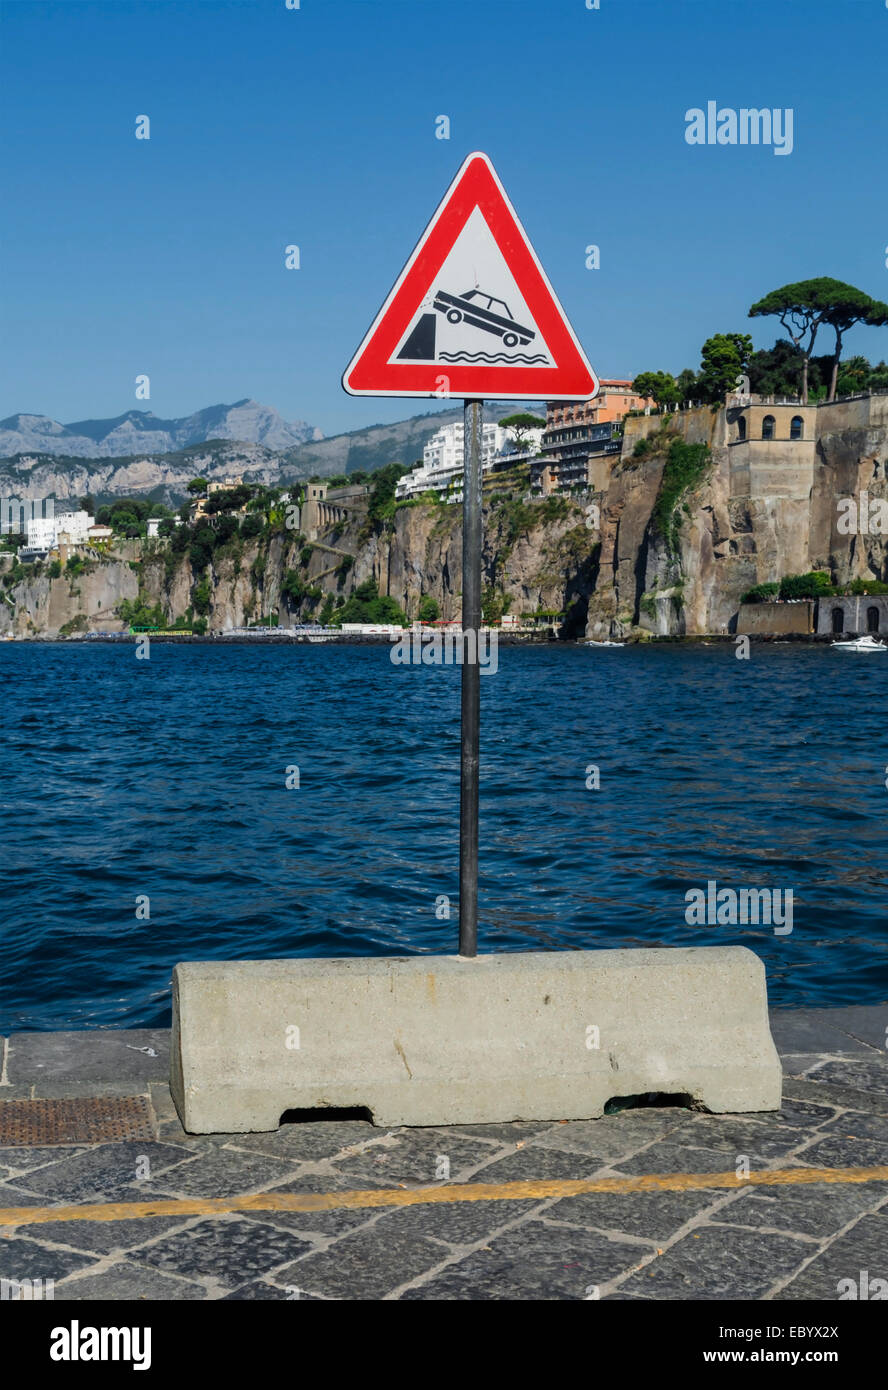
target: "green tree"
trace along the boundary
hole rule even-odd
[[[208,485],[207,479],[201,477],[197,477],[189,481],[187,485],[187,491],[194,496],[198,496],[206,493]]]
[[[874,327],[888,324],[888,305],[874,299],[854,287],[830,277],[821,277],[787,285],[771,292],[749,309],[749,317],[773,315],[779,318],[795,347],[801,351],[803,363],[801,397],[803,403],[808,404],[808,366],[820,326],[825,323],[832,327],[836,336],[828,399],[834,399],[843,334],[855,323],[866,323]]]
[[[698,381],[698,389],[702,399],[714,404],[721,403],[728,392],[736,390],[738,377],[746,373],[749,361],[753,351],[753,343],[751,337],[745,334],[730,333],[726,334],[715,334],[704,342],[701,352],[701,369]]]
[[[693,369],[685,368],[676,379],[676,384],[679,401],[696,399],[698,384],[698,375]]]
[[[850,328],[861,323],[871,326],[885,326],[888,322],[888,304],[874,299],[864,292],[838,281],[829,281],[830,290],[821,292],[828,301],[822,318],[835,332],[835,342],[830,379],[828,400],[835,400],[843,337]]]
[[[209,613],[211,596],[211,590],[209,581],[205,576],[195,587],[193,591],[192,600],[193,608],[199,615],[204,616]]]
[[[660,408],[677,403],[679,396],[678,388],[675,379],[670,373],[661,371],[647,371],[639,374],[633,381],[633,392],[645,398],[652,398]]]
[[[503,418],[499,422],[500,426],[511,431],[513,440],[517,451],[524,452],[530,448],[530,439],[528,431],[532,429],[545,429],[546,420],[528,412],[519,412]]]
[[[438,602],[432,595],[424,595],[420,601],[418,609],[418,617],[420,622],[427,623],[434,623],[439,617],[440,611]]]

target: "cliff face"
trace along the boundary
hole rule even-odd
[[[491,500],[484,512],[483,583],[511,613],[566,612],[566,635],[599,638],[637,632],[660,635],[732,632],[741,594],[753,585],[816,568],[832,568],[838,580],[887,577],[888,539],[877,532],[844,535],[838,530],[840,497],[888,498],[888,397],[828,406],[817,412],[817,440],[766,444],[766,463],[758,442],[740,443],[728,413],[707,408],[666,417],[628,419],[623,451],[603,492],[574,499],[559,497],[526,502],[516,493]],[[283,623],[317,617],[327,596],[345,598],[370,577],[413,618],[424,594],[436,598],[444,619],[461,615],[461,506],[444,504],[401,507],[389,528],[369,525],[360,511],[317,535],[307,564],[300,560],[305,538],[286,530],[223,548],[203,575],[193,573],[187,554],[175,556],[165,543],[125,543],[111,560],[92,563],[78,579],[50,578],[46,566],[17,573],[17,582],[7,583],[12,556],[0,557],[0,631],[31,635],[120,627],[112,617],[119,602],[140,596],[174,622],[195,608],[195,587],[206,580],[209,630],[221,632],[275,614]],[[322,598],[289,606],[283,584],[291,569]],[[690,473],[676,474],[672,444],[698,447]],[[352,558],[347,573],[339,567],[344,555]]]

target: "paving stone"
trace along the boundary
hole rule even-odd
[[[547,1210],[545,1219],[629,1234],[655,1242],[668,1240],[687,1222],[713,1206],[724,1195],[718,1191],[697,1191],[683,1192],[656,1191],[622,1194],[594,1193],[564,1198]]]
[[[876,1115],[852,1111],[847,1111],[819,1131],[824,1137],[841,1136],[846,1138],[869,1139],[888,1144],[888,1114]]]
[[[180,1165],[162,1174],[154,1174],[151,1178],[156,1189],[174,1195],[201,1196],[221,1198],[257,1192],[278,1184],[292,1173],[294,1164],[258,1155],[243,1154],[228,1150],[213,1149],[201,1154],[186,1165]]]
[[[54,1146],[27,1148],[18,1147],[0,1149],[0,1160],[15,1174],[26,1173],[38,1168],[87,1151],[84,1145],[72,1145],[70,1146]]]
[[[837,1011],[837,1023],[842,1030],[875,1048],[884,1052],[886,1047],[886,1029],[888,1029],[888,1001],[877,1005],[866,1005],[845,1007]]]
[[[783,1089],[785,1097],[788,1085],[794,1079],[802,1078],[813,1068],[820,1066],[824,1060],[823,1054],[817,1053],[810,1053],[796,1054],[780,1054],[783,1070]]]
[[[149,1092],[155,1114],[158,1120],[172,1120],[178,1118],[174,1103],[171,1095],[168,1082],[153,1082],[149,1083]]]
[[[295,1289],[291,1292],[260,1280],[244,1285],[230,1293],[224,1295],[223,1301],[290,1301],[294,1302],[323,1301],[316,1296]]]
[[[851,1230],[833,1242],[787,1285],[773,1296],[774,1301],[811,1300],[837,1301],[840,1297],[839,1280],[852,1279],[858,1286],[858,1300],[862,1270],[866,1270],[870,1279],[888,1279],[888,1218],[881,1214],[863,1216]]]
[[[404,1283],[439,1264],[448,1254],[445,1246],[412,1234],[380,1233],[378,1224],[344,1236],[327,1250],[310,1255],[275,1275],[276,1283],[301,1287],[308,1292],[343,1299],[378,1300]]]
[[[473,1183],[496,1184],[505,1182],[589,1178],[604,1166],[600,1159],[562,1150],[528,1146],[486,1165],[471,1178]]]
[[[455,1246],[472,1245],[491,1236],[493,1232],[515,1219],[535,1211],[541,1206],[541,1200],[526,1200],[520,1201],[496,1200],[417,1205],[385,1213],[373,1228],[387,1238],[393,1235],[411,1235],[442,1241]]]
[[[746,1149],[739,1149],[695,1147],[673,1143],[671,1139],[631,1159],[621,1161],[615,1166],[621,1174],[629,1175],[660,1174],[680,1174],[733,1173],[736,1168],[736,1161],[740,1154],[747,1153],[750,1159],[752,1171],[759,1171],[771,1165]]]
[[[863,1091],[850,1087],[829,1084],[801,1078],[784,1084],[784,1096],[790,1094],[794,1100],[809,1100],[816,1103],[864,1112],[882,1114],[888,1114],[888,1097],[880,1093]]]
[[[30,1084],[22,1084],[20,1085],[8,1085],[0,1086],[0,1104],[13,1100],[30,1099],[32,1092],[32,1088]]]
[[[491,1239],[488,1248],[477,1249],[401,1296],[405,1300],[495,1300],[586,1299],[593,1285],[598,1287],[637,1265],[642,1254],[639,1246],[612,1240],[597,1233],[547,1225],[533,1220]]]
[[[312,1122],[287,1125],[273,1133],[244,1135],[231,1140],[232,1145],[277,1157],[314,1162],[333,1157],[352,1146],[380,1138],[382,1132],[368,1122],[349,1121],[345,1122]]]
[[[874,1092],[884,1101],[888,1096],[888,1057],[868,1062],[852,1060],[828,1061],[814,1073],[814,1080],[825,1084],[843,1086],[868,1093]]]
[[[168,1273],[213,1278],[229,1289],[268,1275],[312,1248],[309,1242],[275,1226],[230,1216],[202,1222],[186,1231],[181,1231],[139,1251],[139,1261]],[[296,1282],[275,1275],[279,1283]]]
[[[711,1300],[761,1298],[781,1275],[789,1273],[811,1254],[811,1244],[786,1235],[744,1231],[735,1227],[709,1227],[690,1233],[621,1285],[623,1291],[666,1300],[676,1299]]]
[[[54,1205],[45,1198],[18,1188],[13,1184],[0,1182],[0,1210],[28,1206],[39,1206]],[[0,1239],[10,1227],[0,1226]]]
[[[73,1081],[78,1083],[101,1082],[165,1081],[169,1075],[169,1030],[88,1030],[60,1032],[25,1032],[13,1034],[8,1044],[7,1075],[12,1084]],[[141,1048],[149,1048],[156,1054],[153,1058]],[[94,1090],[85,1090],[83,1094],[96,1094]]]
[[[736,1156],[743,1154],[749,1157],[755,1168],[771,1160],[784,1158],[807,1139],[808,1133],[784,1123],[779,1125],[742,1117],[701,1115],[688,1119],[669,1134],[668,1143],[675,1145],[699,1146],[720,1151],[733,1159],[729,1166],[733,1168]]]
[[[104,1097],[114,1097],[121,1098],[141,1095],[147,1098],[149,1094],[147,1082],[141,1081],[90,1081],[70,1080],[58,1081],[48,1078],[34,1082],[32,1089],[34,1099],[88,1099]]]
[[[90,1202],[111,1199],[133,1183],[138,1174],[137,1161],[148,1159],[151,1179],[156,1181],[161,1171],[193,1157],[189,1150],[157,1142],[128,1141],[98,1146],[26,1174],[16,1182],[28,1190],[60,1202]]]
[[[789,1052],[846,1053],[864,1055],[871,1052],[871,1048],[848,1030],[852,1010],[828,1009],[775,1010],[770,1012],[770,1028],[779,1053]]]
[[[823,1125],[836,1115],[836,1106],[818,1104],[784,1096],[781,1111],[768,1115],[768,1124],[772,1126],[787,1126],[791,1128],[809,1130]]]
[[[517,1121],[504,1123],[450,1126],[438,1131],[450,1135],[475,1137],[506,1145],[544,1133],[554,1126],[552,1121],[525,1122]]]
[[[449,1179],[455,1181],[492,1155],[491,1147],[473,1140],[449,1138],[440,1132],[411,1129],[396,1132],[391,1138],[357,1155],[336,1161],[336,1172],[353,1175],[361,1173],[392,1186],[402,1182],[431,1184],[438,1180],[439,1157],[448,1158],[450,1166]]]
[[[40,1228],[28,1228],[28,1234],[16,1235],[0,1240],[0,1277],[8,1279],[52,1279],[57,1282],[72,1272],[96,1263],[90,1256],[71,1251],[51,1250],[39,1243],[39,1238],[35,1239],[32,1232]]]
[[[867,1139],[855,1139],[837,1133],[813,1144],[800,1152],[794,1160],[804,1166],[835,1168],[858,1167],[874,1167],[888,1165],[888,1142],[880,1143]]]
[[[330,1235],[339,1234],[365,1224],[377,1214],[378,1208],[365,1208],[341,1209],[310,1212],[285,1212],[241,1213],[245,1219],[254,1219],[295,1231]],[[285,1184],[275,1187],[274,1192],[315,1193],[341,1192],[386,1186],[358,1175],[351,1178],[336,1177],[328,1174],[305,1173]]]
[[[533,1146],[556,1148],[597,1157],[601,1164],[621,1157],[664,1136],[679,1127],[689,1114],[687,1110],[675,1107],[651,1108],[626,1111],[617,1115],[589,1121],[573,1121],[557,1126],[534,1139]]]
[[[99,1254],[125,1253],[162,1234],[183,1225],[186,1221],[193,1220],[193,1216],[186,1215],[181,1217],[150,1217],[127,1219],[116,1221],[95,1221],[73,1220],[43,1223],[30,1229],[41,1240]]]
[[[864,1212],[869,1211],[888,1198],[888,1183],[846,1184],[818,1183],[761,1189],[748,1189],[740,1194],[736,1200],[710,1217],[711,1222],[760,1227],[770,1227],[789,1232],[819,1236],[832,1235]]]
[[[204,1289],[198,1284],[184,1279],[164,1277],[153,1270],[137,1264],[121,1261],[102,1273],[69,1280],[55,1289],[55,1301],[111,1302],[116,1301],[197,1301],[207,1297]]]

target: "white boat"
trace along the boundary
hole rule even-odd
[[[601,641],[591,640],[587,640],[584,645],[595,647],[622,647],[626,644],[622,642],[616,642],[608,640]]]
[[[888,648],[884,643],[870,635],[866,635],[842,642],[831,642],[832,649],[865,652],[885,652]]]

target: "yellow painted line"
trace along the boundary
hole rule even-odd
[[[653,1191],[685,1191],[705,1189],[739,1189],[752,1186],[782,1186],[817,1183],[856,1184],[888,1180],[888,1165],[872,1167],[832,1168],[803,1168],[756,1172],[741,1178],[733,1172],[701,1174],[674,1173],[615,1178],[515,1181],[499,1184],[474,1183],[413,1188],[360,1190],[314,1194],[271,1192],[214,1199],[203,1198],[161,1199],[129,1203],[108,1203],[73,1206],[0,1208],[0,1226],[20,1226],[62,1221],[113,1221],[161,1216],[181,1217],[249,1212],[309,1212],[482,1201],[540,1200],[598,1193],[619,1194]]]

